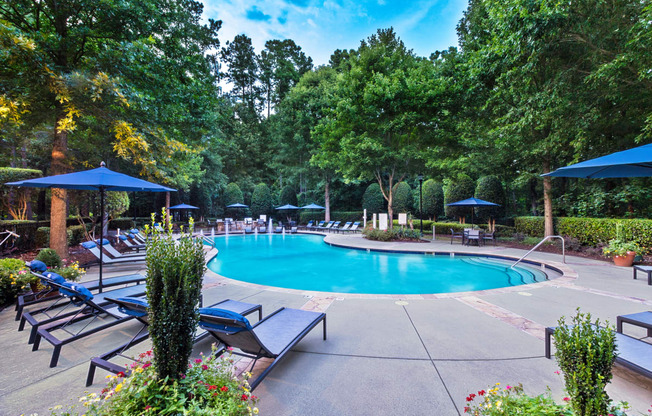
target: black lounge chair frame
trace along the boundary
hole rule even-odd
[[[257,361],[262,358],[271,358],[275,360],[254,380],[249,381],[252,392],[260,383],[276,366],[280,362],[286,357],[288,352],[296,345],[315,327],[321,322],[323,325],[323,338],[325,341],[327,337],[326,322],[326,313],[316,313],[316,317],[304,328],[277,354],[269,351],[255,333],[255,329],[287,308],[280,308],[257,323],[253,326],[252,330],[246,330],[234,334],[210,328],[202,327],[221,343],[225,347],[240,348],[236,345],[237,341],[241,340],[245,343],[254,341],[259,349],[256,353],[249,353],[232,351],[233,354],[252,359],[253,361],[250,371],[253,369]],[[234,320],[206,315],[201,315],[200,320],[200,327],[202,320],[208,320],[217,323],[232,326],[238,326],[243,327],[242,323]],[[214,356],[218,357],[227,349],[220,347]]]
[[[149,323],[147,315],[134,317],[143,324],[139,331],[134,336],[130,341],[112,350],[97,357],[93,357],[91,360],[86,382],[87,387],[93,384],[95,372],[98,367],[114,374],[122,372],[126,375],[130,375],[130,370],[125,367],[109,361],[111,359],[118,356],[132,360],[132,357],[124,355],[125,351],[149,338],[149,333],[147,330]],[[262,320],[262,305],[258,304],[248,304],[227,299],[207,307],[225,307],[231,302],[235,302],[244,309],[236,311],[245,316],[258,311],[259,320]],[[134,309],[138,311],[146,313],[147,309],[143,305],[131,304],[119,299],[106,298],[120,307],[128,309]],[[203,332],[194,339],[195,343],[201,341],[209,335],[208,332]]]

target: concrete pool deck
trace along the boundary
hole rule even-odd
[[[573,315],[577,307],[595,317],[615,323],[616,316],[652,309],[652,288],[644,279],[632,280],[632,268],[615,267],[608,262],[567,256],[568,276],[542,283],[489,291],[449,295],[341,296],[329,293],[295,291],[245,284],[207,272],[204,282],[204,304],[210,304],[226,298],[262,304],[266,315],[282,306],[326,311],[328,318],[328,340],[322,341],[320,330],[312,331],[264,381],[254,392],[261,399],[258,407],[264,415],[457,415],[463,413],[466,395],[499,382],[503,385],[522,383],[529,394],[542,394],[548,386],[556,400],[563,398],[563,379],[554,373],[558,368],[555,361],[544,358],[543,328],[555,325],[560,317]],[[13,307],[0,311],[0,415],[14,415],[34,413],[49,414],[48,407],[73,402],[86,391],[100,391],[104,384],[104,371],[98,371],[95,384],[88,389],[84,387],[89,358],[127,341],[139,328],[136,322],[125,323],[69,345],[63,349],[58,368],[48,368],[52,347],[46,342],[35,353],[27,343],[27,333],[17,331]],[[520,258],[526,251],[501,247],[468,247],[443,241],[427,243],[382,243],[365,240],[359,235],[330,234],[326,242],[363,248],[392,250],[482,253]],[[652,381],[615,366],[615,377],[607,390],[613,399],[628,401],[634,410],[629,414],[646,414],[652,405]],[[143,266],[108,268],[107,276],[135,272],[146,273]],[[531,259],[551,263],[561,263],[561,255],[536,252]],[[210,342],[197,344],[196,353],[210,351]],[[146,350],[150,345],[146,343],[133,348],[133,354]],[[647,334],[632,328],[626,332],[640,338]],[[87,274],[87,280],[96,276],[97,267]]]

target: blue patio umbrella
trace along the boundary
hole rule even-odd
[[[611,154],[564,167],[541,176],[562,177],[589,178],[643,177],[652,176],[652,143],[649,144]]]
[[[199,209],[199,208],[194,206],[183,203],[171,207],[169,208],[170,210],[185,209]]]
[[[104,211],[104,200],[106,191],[122,191],[133,192],[137,191],[150,192],[173,192],[177,190],[113,171],[105,167],[105,163],[103,161],[99,168],[83,171],[15,182],[5,183],[8,185],[22,187],[47,188],[73,189],[80,190],[95,190],[100,191],[101,219],[100,236],[99,241],[103,241]],[[100,248],[99,291],[102,292],[103,252]]]
[[[289,204],[288,204],[275,208],[277,210],[295,210],[300,209],[299,207]]]
[[[476,207],[499,206],[499,204],[494,203],[479,199],[473,197],[463,200],[452,203],[446,204],[448,206],[459,206]],[[474,226],[474,209],[472,209],[472,229]]]
[[[236,203],[226,206],[226,208],[248,208],[248,205],[243,204],[239,203]]]
[[[325,209],[325,207],[312,203],[311,204],[298,208],[301,209],[311,209],[320,210]]]

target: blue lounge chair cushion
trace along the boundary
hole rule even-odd
[[[109,240],[107,239],[103,239],[102,241],[102,245],[106,245],[110,244]],[[100,244],[100,240],[99,239],[97,240],[94,241],[99,245]]]
[[[48,273],[44,273],[43,276],[54,282],[58,284],[62,284],[66,282],[66,281],[63,277],[56,273],[50,272],[46,272]]]
[[[123,235],[120,235],[119,238],[120,240],[125,241],[127,240],[127,237]]]
[[[30,262],[30,266],[31,271],[43,273],[47,270],[47,265],[43,262],[39,260],[34,260]]]
[[[80,304],[88,300],[93,299],[93,294],[84,286],[80,284],[76,284],[68,282],[61,283],[62,288],[58,289],[60,293],[66,296],[72,297],[76,296],[80,297],[82,301]],[[69,288],[72,290],[67,290],[64,288]]]
[[[131,316],[139,317],[146,316],[148,312],[144,311],[126,308],[122,304],[118,308],[120,312],[124,313]],[[148,302],[145,299],[132,297],[125,297],[123,298],[119,298],[116,300],[120,301],[127,302],[139,305],[145,307],[143,308],[148,308],[149,306]]]
[[[81,243],[82,247],[83,247],[87,249],[91,249],[97,247],[97,243],[96,245],[95,242],[92,241],[89,241]]]
[[[129,238],[134,239],[136,237],[135,234],[131,233],[129,234]]]
[[[248,320],[243,316],[234,312],[217,308],[199,308],[199,312],[200,314],[218,317],[233,320],[241,324],[243,326],[234,326],[230,325],[213,323],[213,322],[200,321],[200,325],[207,328],[223,331],[232,334],[247,330],[253,330]]]

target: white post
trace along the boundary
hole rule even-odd
[[[367,216],[367,211],[368,210],[364,209],[363,214],[363,229],[366,228]]]
[[[372,228],[376,229],[377,214],[375,212],[372,217]]]

